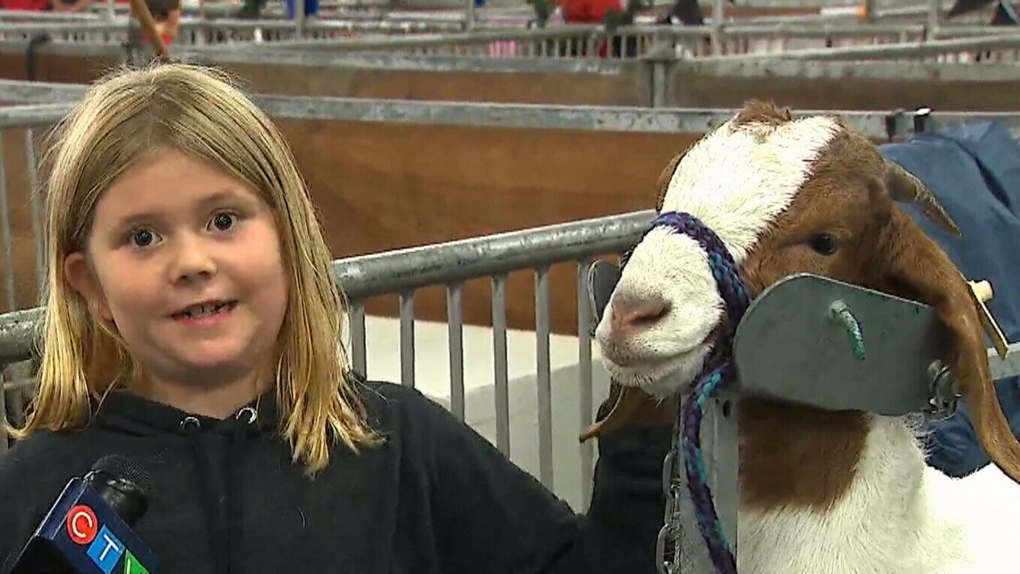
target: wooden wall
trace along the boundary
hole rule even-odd
[[[241,79],[252,92],[299,96],[323,96],[386,99],[580,105],[612,105],[635,106],[645,105],[651,100],[640,63],[622,65],[620,72],[561,73],[557,72],[451,71],[370,68],[359,66],[314,66],[235,62],[222,62],[219,66]],[[85,84],[99,78],[110,68],[118,65],[117,51],[104,56],[59,54],[42,48],[37,56],[34,81]],[[21,51],[0,51],[0,79],[26,80],[25,57]]]
[[[337,258],[652,208],[654,203],[654,181],[671,157],[688,146],[700,134],[655,134],[294,120],[282,120],[278,123],[288,138],[313,195],[332,251]],[[22,132],[7,131],[3,137],[13,229],[18,306],[34,305],[34,247],[25,174]],[[551,287],[554,331],[561,333],[576,333],[576,265],[559,265],[552,270]],[[534,327],[534,277],[524,272],[512,275],[508,284],[508,324],[515,329]],[[491,324],[491,301],[487,279],[467,283],[464,293],[464,320],[471,324]],[[418,318],[445,320],[445,289],[432,287],[419,293],[415,302]],[[370,301],[369,313],[397,315],[395,296]]]

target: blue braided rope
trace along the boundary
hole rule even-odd
[[[700,533],[706,543],[711,560],[718,573],[731,574],[736,573],[736,567],[730,544],[726,537],[714,505],[712,492],[709,486],[700,439],[700,428],[704,412],[709,398],[723,383],[729,381],[729,377],[726,373],[727,362],[699,378],[684,406],[683,422],[681,447],[688,484],[688,489],[694,504],[696,518]]]
[[[849,338],[853,354],[859,360],[865,360],[866,356],[866,351],[861,328],[853,314],[843,301],[836,301],[830,308],[830,315],[842,324],[846,330]]]
[[[739,323],[751,301],[737,265],[723,242],[713,231],[692,215],[680,212],[666,212],[657,215],[648,230],[663,227],[688,236],[698,242],[708,255],[710,267],[725,305],[728,316],[726,335],[715,347],[711,356],[706,359],[706,365],[718,365],[702,372],[683,405],[681,444],[685,470],[700,532],[706,544],[715,569],[722,574],[736,574],[736,561],[719,519],[708,483],[700,437],[700,427],[708,401],[718,389],[732,381],[736,375],[732,362],[732,343]]]

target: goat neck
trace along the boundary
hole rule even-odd
[[[932,479],[913,425],[906,419],[874,416],[852,411],[832,412],[782,403],[748,400],[741,405],[741,501],[738,537],[740,572],[748,574],[775,574],[793,572],[855,572],[913,574],[941,572],[961,555],[959,528],[934,512],[926,482]]]

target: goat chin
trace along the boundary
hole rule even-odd
[[[688,384],[682,384],[680,379],[672,375],[667,377],[643,381],[639,384],[629,385],[636,387],[657,399],[664,399],[674,395]],[[625,383],[621,382],[625,386],[629,386]]]
[[[738,570],[743,574],[784,574],[806,572],[814,574],[1002,574],[1020,571],[1015,548],[1014,526],[1020,515],[1020,488],[992,464],[963,479],[953,479],[926,465],[915,422],[907,418],[873,417],[865,448],[849,491],[825,511],[790,508],[754,509],[741,508],[738,529]]]
[[[603,347],[603,364],[613,380],[623,386],[639,389],[657,399],[665,399],[689,387],[701,371],[711,348],[704,345],[671,359],[658,368],[637,370],[617,365],[610,358],[605,356],[606,351]]]

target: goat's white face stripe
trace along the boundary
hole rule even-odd
[[[669,183],[662,211],[683,211],[698,217],[724,241],[736,261],[740,263],[754,245],[761,232],[788,207],[807,178],[814,161],[840,129],[830,117],[812,117],[775,127],[761,124],[744,125],[735,130],[728,123],[698,144],[682,160]]]
[[[832,118],[814,117],[775,126],[762,124],[724,125],[692,147],[678,165],[668,185],[661,211],[683,211],[698,217],[722,239],[738,264],[743,261],[767,226],[788,208],[809,175],[815,160],[841,129]],[[613,296],[626,300],[660,297],[670,305],[669,314],[651,329],[641,331],[625,340],[613,336],[608,310],[596,332],[611,375],[624,385],[640,385],[657,394],[668,394],[698,374],[711,347],[703,343],[720,320],[723,306],[704,251],[692,238],[663,229],[655,229],[635,248]],[[614,364],[612,358],[626,355],[651,359],[628,369]]]

